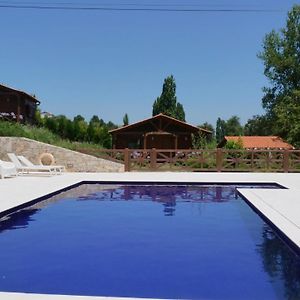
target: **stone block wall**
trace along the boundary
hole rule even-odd
[[[124,165],[122,164],[99,158],[85,154],[59,147],[25,138],[13,137],[0,137],[0,159],[9,161],[7,153],[13,152],[17,155],[22,155],[26,157],[34,163],[38,165],[41,154],[46,153],[50,153],[53,155],[56,165],[64,165],[67,171],[74,172],[124,172]]]

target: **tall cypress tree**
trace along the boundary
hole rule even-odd
[[[161,96],[156,99],[153,104],[152,116],[153,115],[154,116],[160,113],[170,116],[182,121],[185,121],[185,114],[184,109],[181,103],[177,102],[176,91],[176,86],[175,79],[172,75],[165,78],[162,90]]]
[[[225,129],[226,125],[226,122],[220,118],[218,118],[216,124],[216,139],[218,143],[222,141],[225,135],[226,127]]]
[[[123,118],[123,125],[125,126],[129,124],[129,118],[127,113],[126,112]]]

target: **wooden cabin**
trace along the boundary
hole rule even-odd
[[[198,134],[206,136],[210,136],[212,132],[205,129],[202,129],[163,114],[159,114],[154,117],[109,131],[112,136],[112,145],[113,149],[123,149],[127,148],[132,149],[150,149],[154,148],[159,149],[192,149],[192,134]]]
[[[34,120],[36,109],[40,102],[32,96],[22,91],[17,90],[0,84],[0,119],[9,120],[13,120],[18,122],[27,123],[34,123]]]

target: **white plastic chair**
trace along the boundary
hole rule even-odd
[[[17,156],[17,157],[24,166],[31,167],[43,167],[41,168],[45,167],[50,168],[52,169],[53,167],[56,171],[57,172],[61,172],[65,171],[65,167],[64,166],[56,165],[48,165],[50,166],[42,165],[36,165],[34,164],[29,160],[25,157],[23,156]]]
[[[22,174],[48,174],[46,173],[52,174],[50,175],[56,174],[57,171],[55,167],[47,166],[39,166],[35,165],[31,166],[27,166],[21,163],[21,162],[18,158],[14,153],[8,153],[7,155],[15,166],[18,172]]]
[[[17,170],[14,164],[13,163],[0,160],[0,179],[2,179],[6,177],[17,176]]]

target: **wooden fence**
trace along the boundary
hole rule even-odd
[[[124,163],[125,167],[125,171],[178,171],[204,171],[227,172],[300,172],[300,150],[231,150],[218,148],[210,150],[206,149],[196,150],[180,150],[158,149],[128,149],[116,150],[102,149],[93,154],[97,156],[115,161]]]

